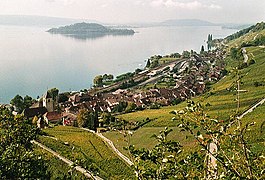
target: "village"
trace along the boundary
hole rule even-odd
[[[210,84],[217,81],[225,75],[224,62],[222,61],[224,52],[217,50],[201,55],[195,53],[188,58],[181,58],[175,61],[159,66],[156,68],[144,70],[134,77],[145,80],[137,82],[135,86],[128,88],[118,88],[117,83],[115,89],[109,87],[100,89],[99,91],[73,92],[68,94],[68,96],[59,102],[59,89],[54,92],[48,91],[36,102],[30,107],[25,109],[23,113],[25,117],[34,119],[36,122],[39,128],[44,128],[52,124],[60,123],[66,126],[78,126],[77,117],[81,110],[85,110],[89,112],[96,112],[97,116],[95,125],[93,129],[95,130],[99,127],[109,128],[109,122],[107,123],[102,120],[102,115],[104,114],[114,115],[122,113],[128,113],[149,108],[154,109],[163,106],[175,105],[190,98],[205,92]],[[159,83],[170,84],[166,87],[159,87]],[[101,89],[112,89],[113,91],[106,92]],[[114,122],[119,120],[114,118]],[[145,85],[149,85],[148,89]]]

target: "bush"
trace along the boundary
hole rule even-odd
[[[160,107],[161,106],[157,103],[153,103],[150,105],[150,109],[159,109]]]
[[[252,58],[249,62],[249,65],[255,64],[257,62],[253,59]]]
[[[248,65],[247,63],[243,63],[239,65],[238,69],[241,70],[239,69],[243,69],[249,66]]]
[[[255,88],[256,87],[263,86],[263,83],[256,81],[254,83]]]

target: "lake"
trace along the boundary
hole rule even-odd
[[[118,75],[126,72],[133,71],[137,68],[143,68],[148,58],[153,55],[157,54],[164,55],[185,50],[191,50],[200,51],[201,45],[205,45],[208,34],[213,34],[213,38],[222,38],[236,31],[231,29],[223,29],[217,26],[205,27],[161,27],[139,28],[134,29],[137,33],[131,36],[106,36],[90,37],[86,38],[82,37],[68,37],[61,35],[53,35],[46,32],[49,28],[10,26],[0,26],[0,103],[8,103],[17,93],[23,96],[29,95],[35,98],[44,94],[46,90],[51,88],[56,87],[62,92],[67,91],[77,91],[81,89],[90,88],[93,83],[93,78],[97,75],[107,73]]]

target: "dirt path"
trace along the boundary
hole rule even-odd
[[[62,156],[56,152],[40,143],[34,140],[32,140],[31,143],[38,145],[38,146],[54,155],[54,156],[58,158],[70,166],[72,166],[74,163],[70,160]],[[97,176],[95,176],[90,172],[80,166],[75,166],[74,169],[80,172],[86,177],[90,179],[98,180],[102,180],[103,179]]]
[[[248,57],[247,52],[245,48],[244,47],[242,51],[244,59],[244,63],[247,63],[248,61]]]
[[[249,109],[239,116],[238,115],[238,119],[242,119],[243,117],[249,113],[250,113],[256,108],[261,105],[265,103],[265,98],[263,99],[257,103]]]
[[[85,128],[80,128],[82,129],[90,132],[93,133],[99,137],[112,148],[115,153],[129,165],[131,166],[132,164],[133,166],[133,162],[127,157],[123,154],[114,146],[113,142],[104,136],[100,133],[96,133],[95,131]]]

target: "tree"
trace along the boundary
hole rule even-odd
[[[112,74],[108,74],[107,76],[107,80],[110,81],[114,79],[114,76]]]
[[[118,102],[120,103],[113,108],[113,112],[122,112],[126,109],[127,105],[127,102],[123,101],[120,101],[122,102]]]
[[[35,154],[33,150],[33,145],[30,141],[37,138],[39,131],[38,129],[28,123],[26,119],[22,115],[13,116],[11,112],[4,108],[0,108],[0,137],[1,141],[0,152],[0,179],[41,179],[45,177],[49,179],[49,175],[47,172],[47,166],[45,162],[42,157]]]
[[[174,58],[180,58],[182,56],[178,53],[173,53],[169,55],[171,56],[169,57]]]
[[[126,114],[127,113],[131,112],[136,109],[136,107],[137,107],[135,103],[131,102],[128,102],[128,104],[125,110]]]
[[[204,51],[204,46],[202,44],[200,53],[202,54]]]
[[[96,112],[90,112],[86,109],[81,109],[78,114],[77,117],[77,122],[79,127],[86,127],[92,130],[96,130],[96,129],[99,125],[98,117],[98,113]]]
[[[189,51],[183,51],[182,56],[184,58],[190,58],[191,54]]]
[[[57,98],[59,94],[59,90],[57,88],[53,88],[49,90],[46,92],[50,94],[50,96],[54,99],[52,100],[56,100],[56,98]]]
[[[243,59],[243,55],[240,48],[236,48],[232,47],[230,50],[230,54],[231,56],[234,60],[238,60],[238,61],[242,59]]]
[[[32,124],[35,125],[37,125],[38,117],[36,116],[34,116],[32,120]]]
[[[24,109],[28,108],[33,104],[35,100],[31,97],[27,95],[23,98],[22,96],[18,95],[16,95],[10,102],[10,104],[14,106],[15,107],[15,111],[18,111],[16,112],[21,113]]]
[[[89,112],[87,123],[87,128],[92,129],[90,130],[95,130],[96,132],[96,130],[99,125],[98,117],[98,113],[96,112],[91,112],[90,114]]]
[[[110,124],[110,122],[114,122],[115,121],[115,117],[111,115],[112,114],[108,112],[107,114],[107,112],[103,112],[101,115],[102,121],[103,119],[103,124]]]
[[[24,102],[23,98],[19,95],[16,95],[10,102],[10,104],[14,106],[16,111],[19,113],[21,113],[24,109]]]
[[[207,42],[210,42],[211,40],[211,36],[212,35],[208,34],[208,38]]]
[[[60,93],[58,96],[58,103],[64,102],[68,101],[70,94],[69,92],[64,92],[66,93]]]
[[[150,68],[154,68],[158,66],[159,64],[159,59],[153,59],[151,62]]]
[[[135,70],[135,74],[137,74],[141,72],[142,72],[142,70],[138,68],[136,69]]]
[[[35,100],[31,97],[27,95],[26,95],[23,100],[23,102],[24,108],[23,106],[24,109],[28,108],[32,105]]]
[[[93,81],[95,86],[98,87],[102,87],[103,83],[103,79],[102,75],[99,75],[95,77]]]
[[[208,34],[207,47],[208,51],[212,49],[211,48],[213,47],[213,38],[212,34]]]
[[[150,59],[148,59],[146,64],[146,68],[149,68],[151,64]]]
[[[77,115],[77,122],[79,127],[86,127],[87,125],[87,123],[89,119],[89,111],[86,109],[81,109]]]

